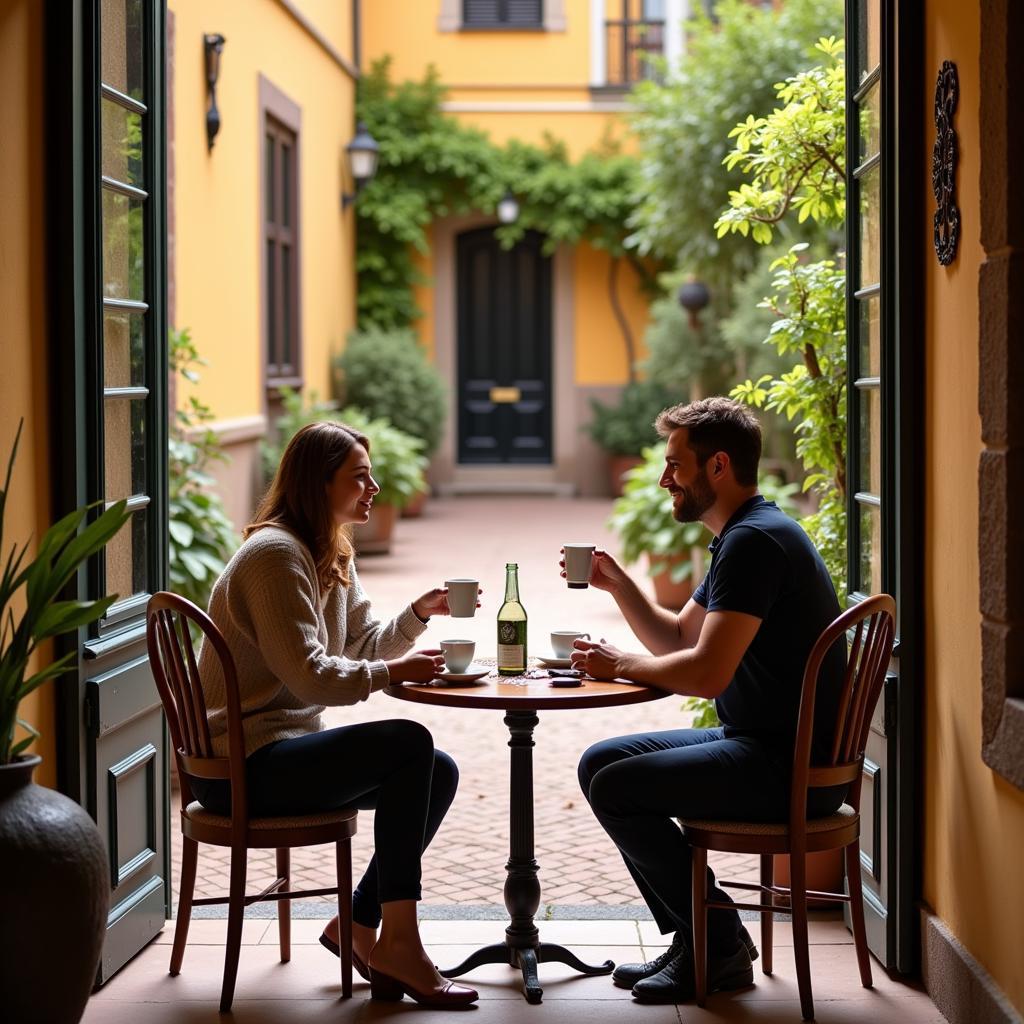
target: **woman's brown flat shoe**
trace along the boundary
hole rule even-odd
[[[371,998],[376,1000],[391,1001],[400,1001],[403,995],[407,995],[420,1005],[435,1008],[456,1008],[468,1006],[477,1001],[479,995],[475,989],[448,981],[439,989],[426,993],[420,992],[398,979],[371,968],[370,972]]]
[[[357,953],[353,949],[352,958],[353,966],[363,979],[369,981],[370,979],[369,969]],[[327,949],[336,956],[340,958],[340,946],[325,934],[321,934],[319,938],[320,943]]]

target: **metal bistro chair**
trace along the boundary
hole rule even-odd
[[[229,913],[220,1012],[228,1012],[232,1002],[239,958],[244,908],[259,901],[277,901],[281,963],[290,961],[290,899],[302,896],[337,895],[340,930],[342,998],[352,995],[351,839],[356,831],[357,811],[347,810],[291,817],[250,818],[248,813],[244,743],[235,663],[222,635],[210,618],[190,601],[169,592],[159,592],[150,599],[147,610],[147,645],[156,683],[165,711],[179,774],[183,844],[181,890],[169,972],[173,977],[179,973],[186,945],[192,906],[229,904]],[[219,657],[225,682],[228,728],[228,757],[213,756],[205,702],[188,624],[195,623]],[[290,889],[290,848],[330,843],[336,845],[337,887],[299,891]],[[193,899],[199,842],[231,848],[230,888],[228,897]],[[189,778],[230,780],[232,814],[228,817],[211,813],[193,798]],[[248,849],[275,849],[277,878],[260,893],[248,897],[245,893]]]
[[[706,915],[708,908],[757,910],[761,913],[762,968],[765,975],[772,974],[772,926],[774,912],[792,914],[795,959],[803,1020],[812,1020],[814,1015],[809,961],[807,899],[849,903],[862,985],[870,989],[872,982],[863,911],[859,851],[861,783],[865,749],[871,720],[893,647],[895,610],[894,598],[884,594],[868,598],[839,616],[820,636],[809,656],[804,673],[792,774],[789,823],[782,824],[680,819],[683,834],[692,847],[694,959],[697,1004],[704,1006],[707,986]],[[849,630],[854,630],[842,686],[830,757],[826,764],[809,765],[819,665],[834,643],[845,640]],[[721,886],[758,891],[768,897],[768,903],[728,903],[707,899],[707,850],[761,854],[761,884],[720,881]],[[825,893],[806,890],[806,855],[811,852],[843,848],[849,893]],[[847,803],[831,816],[807,820],[807,789],[849,784]],[[787,888],[773,884],[773,855],[791,855],[791,886]],[[775,896],[790,897],[790,908],[773,905]]]

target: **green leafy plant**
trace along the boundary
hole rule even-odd
[[[655,380],[643,380],[627,384],[622,390],[617,405],[608,405],[596,399],[591,398],[592,418],[584,428],[601,448],[612,455],[638,455],[658,438],[653,424],[659,413],[679,400],[680,396]]]
[[[193,393],[175,412],[169,438],[169,576],[171,589],[202,608],[206,608],[213,585],[240,541],[214,488],[215,481],[208,473],[209,463],[226,459],[216,435],[208,426],[214,415]],[[189,383],[197,384],[200,378],[195,368],[204,365],[187,329],[169,331],[169,369]]]
[[[436,450],[441,438],[447,406],[444,386],[438,372],[428,361],[413,331],[409,329],[384,330],[372,327],[350,334],[345,350],[334,361],[336,376],[336,396],[341,404],[358,407],[372,419],[385,418],[402,430],[423,442],[423,453],[429,458]]]
[[[118,596],[113,594],[91,602],[59,597],[83,563],[98,552],[131,518],[124,500],[115,503],[82,527],[96,506],[84,506],[65,516],[45,532],[33,558],[26,560],[29,544],[12,544],[0,577],[0,764],[7,764],[23,753],[39,734],[34,727],[16,716],[21,701],[46,681],[76,669],[78,653],[75,649],[26,678],[30,659],[43,642],[89,624],[104,615]],[[3,489],[0,493],[0,553],[3,549],[5,512],[22,427],[20,423],[8,463]],[[16,741],[17,725],[28,735]],[[19,617],[15,616],[15,604],[23,606]]]
[[[311,392],[307,403],[300,394],[290,389],[281,388],[284,415],[277,421],[278,434],[276,443],[263,443],[264,468],[269,479],[275,471],[285,447],[293,435],[306,424],[327,420],[346,424],[364,433],[369,440],[373,476],[381,489],[375,500],[380,503],[402,508],[427,487],[424,476],[427,461],[423,453],[423,442],[395,427],[385,418],[371,419],[363,410],[353,407],[339,409],[335,403],[319,401],[315,393]]]
[[[691,722],[691,728],[715,728],[721,725],[714,700],[695,696],[684,697],[680,710],[693,712],[694,716]]]

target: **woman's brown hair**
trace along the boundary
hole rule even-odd
[[[291,438],[284,452],[272,483],[259,505],[254,518],[242,531],[245,538],[266,526],[284,527],[296,535],[310,549],[316,568],[318,581],[325,593],[338,584],[347,587],[350,583],[349,567],[353,552],[350,527],[336,525],[328,503],[326,487],[357,444],[369,452],[369,439],[359,431],[340,423],[325,421],[306,425]]]

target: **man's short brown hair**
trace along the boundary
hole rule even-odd
[[[674,429],[687,428],[687,443],[696,455],[701,468],[715,452],[723,451],[729,455],[737,483],[743,486],[754,486],[757,482],[757,472],[762,449],[762,435],[758,420],[747,406],[728,398],[716,396],[685,404],[677,405],[660,412],[654,424],[659,435],[666,439]]]

